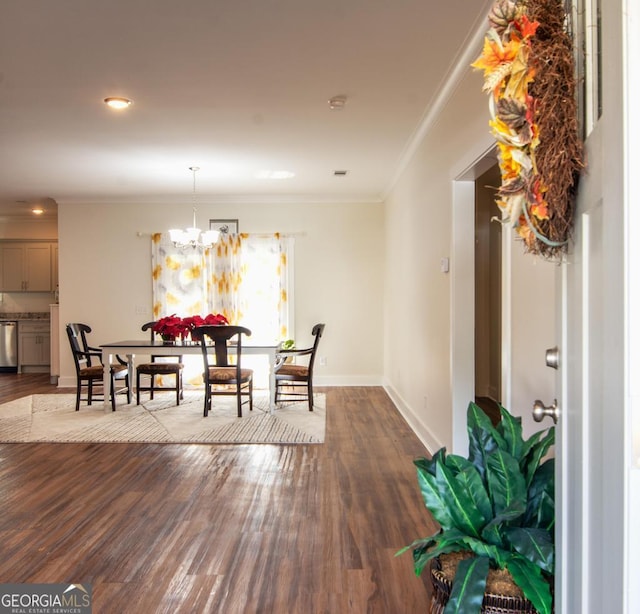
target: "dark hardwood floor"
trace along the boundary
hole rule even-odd
[[[435,527],[421,501],[412,460],[426,451],[401,417],[382,388],[324,388],[327,398],[327,431],[324,445],[0,444],[0,583],[91,583],[94,596],[93,613],[239,613],[317,614],[370,613],[395,614],[428,612],[429,602],[427,579],[413,576],[411,553],[396,558],[394,552],[414,539],[432,533]],[[0,403],[32,393],[59,392],[48,384],[48,376],[0,374]]]

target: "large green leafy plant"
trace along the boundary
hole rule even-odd
[[[469,437],[469,458],[446,453],[443,447],[431,459],[421,458],[415,461],[420,489],[426,506],[440,525],[440,531],[429,537],[416,540],[397,554],[413,549],[415,574],[419,575],[431,559],[450,552],[467,551],[473,554],[458,564],[445,614],[480,612],[490,567],[508,570],[514,581],[540,614],[549,614],[552,610],[551,579],[554,573],[554,554],[553,531],[555,520],[554,493],[554,458],[544,459],[554,442],[554,428],[536,433],[527,440],[523,439],[521,420],[501,407],[501,420],[495,428],[486,414],[475,403],[470,403],[467,414],[467,426]]]

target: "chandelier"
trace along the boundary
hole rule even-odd
[[[172,229],[168,230],[170,239],[177,248],[185,248],[189,247],[196,248],[200,247],[204,248],[208,248],[217,242],[219,235],[219,231],[215,230],[202,231],[196,227],[196,172],[201,168],[194,166],[188,169],[192,171],[193,177],[193,226],[185,229]]]

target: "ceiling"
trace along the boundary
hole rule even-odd
[[[484,21],[486,3],[475,0],[450,0],[436,3],[423,0],[240,0],[224,2],[220,0],[109,0],[102,3],[84,0],[21,0],[3,3],[0,25],[0,213],[28,211],[33,203],[107,203],[177,202],[191,197],[194,181],[189,167],[198,165],[197,184],[198,201],[205,197],[221,202],[286,201],[306,202],[380,201],[392,186],[419,127],[466,40]],[[115,112],[102,102],[108,96],[125,96],[134,102],[127,110]],[[327,100],[339,94],[348,98],[343,110],[330,110]],[[287,179],[264,178],[264,171],[288,171],[296,175]],[[334,171],[347,171],[346,176],[335,176]]]

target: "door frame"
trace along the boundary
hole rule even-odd
[[[469,401],[475,397],[475,354],[474,345],[475,309],[474,305],[475,287],[475,180],[496,163],[495,150],[495,142],[491,140],[480,144],[477,153],[470,159],[462,162],[456,167],[463,169],[452,181],[452,273],[450,290],[451,320],[450,340],[451,350],[452,453],[467,456],[468,442],[466,426],[466,411]],[[507,380],[502,372],[502,395],[506,391]],[[503,366],[505,338],[503,325]],[[503,281],[505,273],[503,251]],[[505,288],[503,283],[503,304]],[[503,317],[507,316],[503,310]]]

